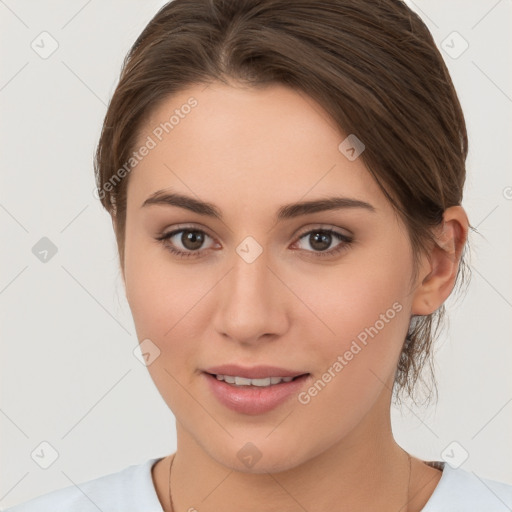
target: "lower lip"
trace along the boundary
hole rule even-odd
[[[250,386],[238,386],[236,387],[218,379],[214,376],[207,373],[203,373],[207,380],[210,389],[217,399],[225,406],[239,413],[254,415],[265,413],[273,409],[287,401],[291,396],[296,395],[304,385],[305,381],[310,378],[310,374],[303,375],[289,382],[284,382],[266,387]]]

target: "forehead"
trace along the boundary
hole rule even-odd
[[[355,195],[362,200],[383,201],[383,196],[360,158],[350,161],[338,147],[349,134],[343,133],[321,106],[308,96],[283,85],[275,84],[259,89],[213,83],[209,85],[195,85],[166,98],[154,109],[141,128],[135,151],[145,152],[131,172],[128,190],[128,201],[140,201],[156,190],[171,187],[200,196],[221,200],[228,196],[245,202],[258,200],[282,203],[283,195],[289,200],[308,199],[307,195],[337,192]],[[151,149],[140,151],[144,145]]]

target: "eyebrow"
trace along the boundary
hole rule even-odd
[[[352,198],[335,196],[321,199],[288,204],[281,206],[278,210],[276,217],[278,221],[298,217],[302,215],[331,210],[359,208],[365,209],[371,212],[375,212],[375,208],[367,202]],[[222,220],[222,213],[216,206],[211,203],[201,201],[192,197],[177,193],[169,192],[165,190],[159,190],[147,198],[142,205],[141,208],[153,205],[173,206],[183,208],[198,214]]]

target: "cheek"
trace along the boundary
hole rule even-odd
[[[372,250],[366,254],[355,253],[335,267],[326,268],[314,273],[298,272],[288,277],[294,284],[294,289],[297,293],[316,315],[318,321],[314,321],[313,315],[309,315],[311,327],[324,335],[316,338],[329,353],[329,347],[337,351],[346,347],[351,341],[359,336],[363,340],[366,330],[376,325],[381,340],[387,340],[391,343],[401,343],[400,335],[409,321],[406,311],[410,309],[411,299],[409,279],[412,271],[412,262],[406,251],[391,253],[384,255],[385,251],[374,251],[380,256],[374,257]]]
[[[127,269],[127,274],[131,278],[127,285],[127,298],[129,303],[139,339],[149,338],[159,345],[160,351],[170,350],[172,344],[173,356],[175,351],[185,349],[190,346],[197,334],[200,326],[197,321],[198,313],[201,309],[201,299],[209,292],[208,280],[196,280],[186,272],[177,272],[175,268],[169,265],[166,272],[161,272],[153,264],[148,271],[140,269],[131,271]]]
[[[161,247],[145,239],[138,239],[127,232],[125,255],[125,281],[126,295],[132,314],[139,342],[149,338],[158,347],[165,361],[169,362],[187,359],[187,354],[193,350],[193,341],[198,335],[197,313],[201,308],[200,299],[208,293],[212,285],[208,285],[208,279],[198,279],[192,266],[172,264]]]
[[[138,254],[132,250],[126,261],[126,293],[132,314],[139,342],[149,343],[154,353],[158,354],[147,367],[149,373],[156,387],[169,408],[174,411],[186,410],[190,405],[190,397],[185,390],[192,388],[196,376],[197,364],[198,342],[202,337],[200,331],[205,329],[200,319],[203,304],[201,300],[213,285],[206,279],[194,278],[192,266],[186,271],[176,265],[160,261],[166,258],[150,258],[148,254]]]
[[[298,396],[294,420],[299,424],[303,423],[323,432],[322,443],[327,447],[350,432],[373,410],[387,388],[391,389],[402,342],[408,322],[406,308],[394,300],[394,293],[389,293],[388,300],[372,292],[373,286],[366,289],[360,286],[355,289],[358,293],[350,299],[342,299],[332,306],[331,325],[336,332],[335,340],[328,343],[327,337],[323,341],[316,338],[316,347],[310,347],[310,352],[317,362],[316,366],[317,372],[310,386],[302,390]],[[380,421],[377,414],[368,419],[369,422]],[[384,314],[384,321],[379,315]],[[346,291],[350,293],[350,285]]]
[[[308,276],[296,274],[294,289],[315,314],[301,309],[301,317],[296,317],[297,331],[301,333],[303,360],[308,357],[315,374],[310,386],[303,389],[297,397],[294,413],[295,425],[305,425],[307,431],[322,432],[321,439],[313,448],[326,449],[339,439],[347,435],[366,417],[370,423],[382,421],[381,410],[370,418],[367,413],[375,408],[387,386],[391,386],[402,344],[409,322],[408,275],[408,261],[380,258],[379,264],[371,265],[362,257],[349,263],[330,268],[328,272]],[[290,431],[288,440],[303,443],[303,429]]]
[[[315,351],[319,358],[319,366],[330,391],[324,393],[325,399],[337,402],[350,401],[357,397],[362,405],[365,401],[364,397],[371,401],[375,394],[395,371],[397,362],[408,327],[411,302],[409,283],[412,261],[405,250],[402,254],[396,253],[376,258],[356,258],[326,273],[324,277],[316,275],[314,288],[310,278],[301,277],[299,294],[317,315],[318,319],[304,323],[302,330],[307,339],[313,340]]]

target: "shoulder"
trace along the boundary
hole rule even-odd
[[[151,479],[151,469],[153,465],[159,458],[151,458],[140,464],[128,466],[120,471],[102,476],[98,478],[50,492],[13,507],[8,508],[5,512],[96,512],[100,510],[104,512],[127,512],[131,511],[158,512],[163,512]]]
[[[455,469],[448,464],[438,463],[442,466],[443,474],[433,494],[421,512],[480,512],[484,510],[488,512],[503,512],[512,510],[512,485],[482,477],[473,472],[461,468]]]

